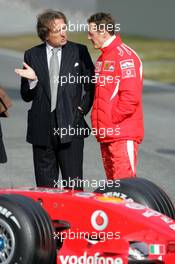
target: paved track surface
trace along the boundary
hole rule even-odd
[[[145,137],[144,142],[140,147],[139,154],[138,177],[143,177],[151,180],[161,186],[171,197],[175,202],[175,87],[146,81],[144,87],[143,99],[145,122]],[[24,103],[21,99],[19,93],[19,85],[20,80],[15,75],[13,69],[20,66],[22,61],[22,55],[17,53],[0,50],[0,83],[4,85],[7,89],[8,93],[13,99],[13,106],[10,118],[1,120],[8,157],[8,163],[0,166],[0,179],[1,187],[8,186],[35,186],[32,158],[32,154],[31,145],[25,142],[27,110],[30,108],[30,104]],[[84,159],[84,178],[90,180],[99,180],[105,178],[98,143],[91,135],[85,142]],[[86,118],[89,122],[89,117]]]

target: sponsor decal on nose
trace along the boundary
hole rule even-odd
[[[103,230],[107,227],[108,223],[108,218],[107,214],[104,211],[98,210],[94,212],[93,213],[91,217],[91,223],[94,229],[99,230],[97,231],[101,231]]]

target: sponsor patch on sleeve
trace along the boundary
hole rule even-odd
[[[103,70],[106,71],[113,72],[115,69],[115,61],[105,61],[104,63]]]
[[[128,78],[132,78],[137,76],[136,75],[135,67],[133,59],[130,59],[126,60],[120,61],[120,66],[122,73],[122,79]]]

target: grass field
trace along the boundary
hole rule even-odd
[[[146,79],[156,80],[167,83],[175,83],[175,41],[167,40],[161,40],[138,37],[124,36],[122,38],[124,42],[135,50],[139,55],[143,62],[144,68],[144,75]],[[35,45],[41,43],[37,36],[33,35],[19,35],[21,36],[0,37],[0,48],[4,48],[11,49],[24,52],[23,51]],[[85,44],[87,45],[93,59],[95,61],[100,53],[94,50],[91,44],[87,39],[87,33],[72,33],[68,35],[70,40]]]

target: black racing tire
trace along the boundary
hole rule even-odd
[[[50,218],[44,210],[39,203],[30,198],[19,195],[8,194],[0,195],[0,231],[0,263],[5,264],[9,264],[13,263],[18,264],[54,264],[56,259],[56,248],[55,241],[53,235],[54,230]]]
[[[118,197],[123,198],[127,200],[128,199],[146,206],[155,210],[173,219],[175,219],[175,209],[170,199],[166,193],[159,187],[157,185],[146,179],[140,178],[127,178],[125,179],[121,179],[118,186],[115,181],[111,184],[106,183],[105,188],[101,189],[100,187],[95,190],[96,193],[106,194],[108,196]]]

